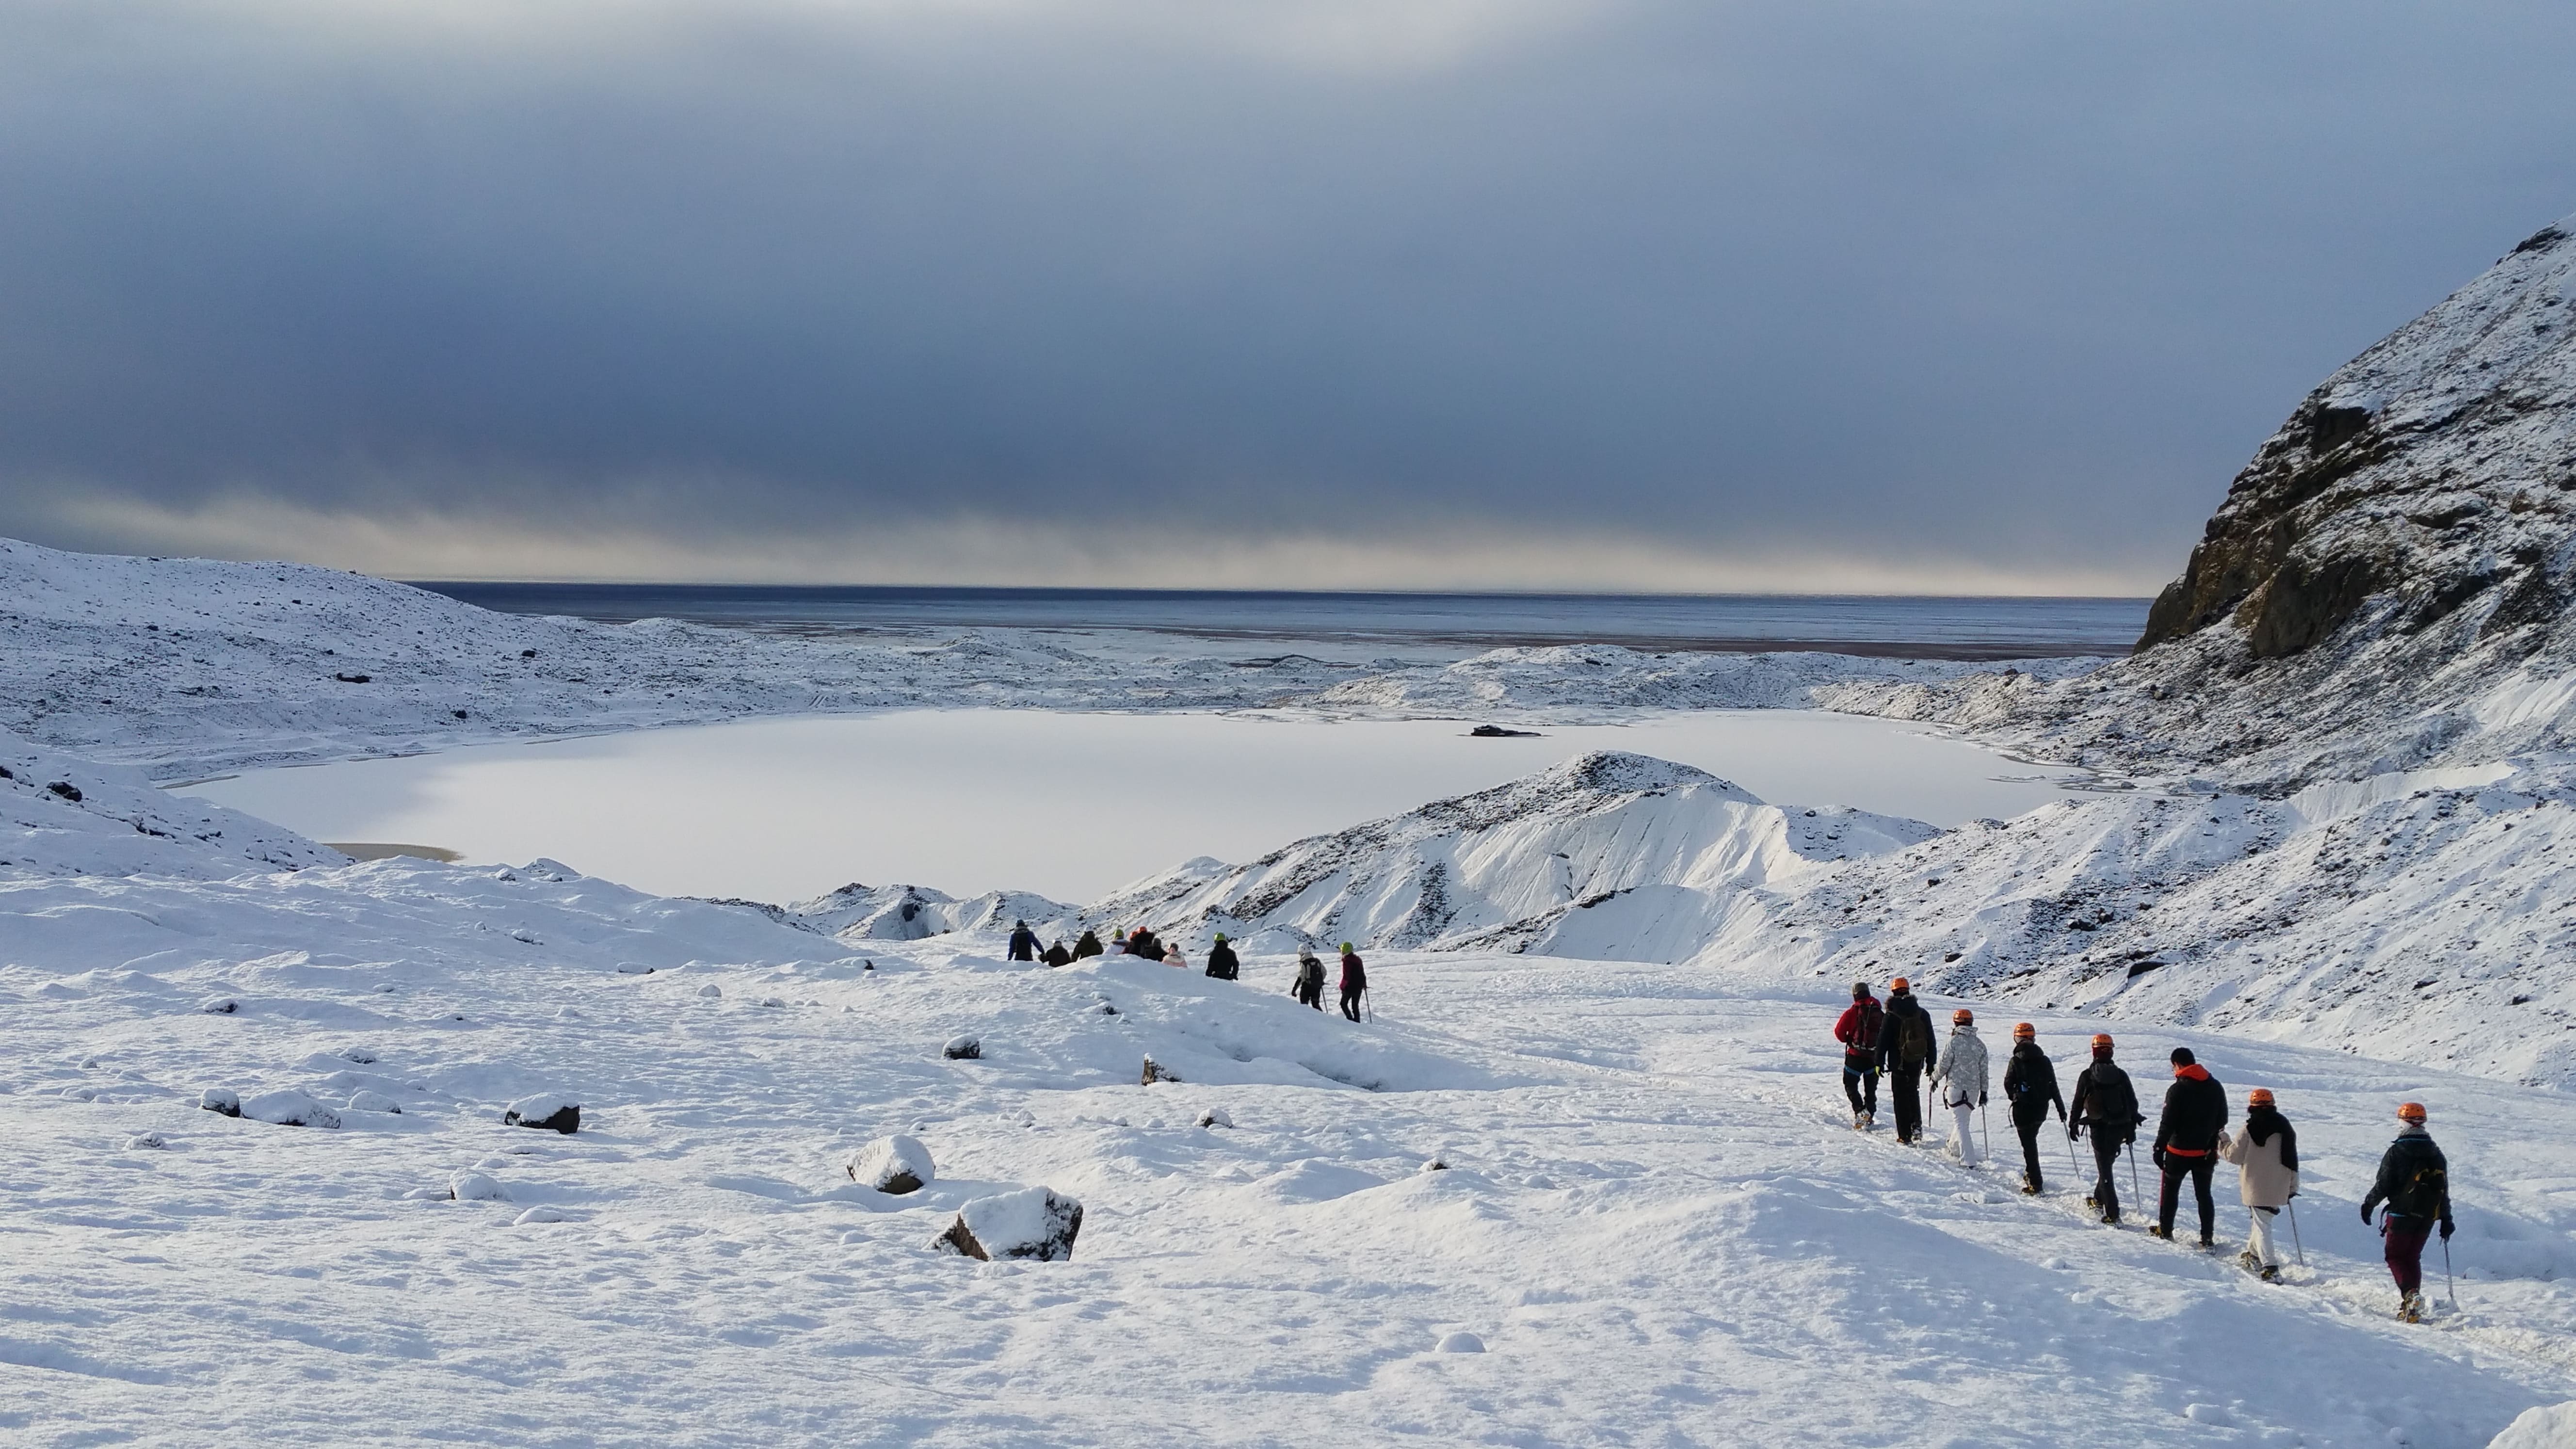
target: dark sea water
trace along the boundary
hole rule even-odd
[[[1908,657],[1999,658],[2126,653],[2143,628],[2148,599],[2095,598],[1249,592],[1056,589],[491,583],[428,582],[420,586],[504,612],[569,615],[613,623],[663,616],[714,625],[792,632],[906,632],[977,627],[1140,631],[1233,638],[1478,646],[1613,643],[1642,648],[1724,651],[1804,649]]]

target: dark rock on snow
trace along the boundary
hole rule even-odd
[[[980,1260],[1026,1259],[1051,1262],[1069,1260],[1085,1214],[1081,1203],[1041,1186],[968,1202],[933,1246],[941,1250]]]
[[[522,1099],[509,1105],[502,1117],[505,1125],[553,1130],[566,1135],[576,1134],[580,1126],[582,1107],[569,1098],[557,1095],[539,1095]]]
[[[1156,1062],[1152,1057],[1146,1056],[1143,1061],[1140,1079],[1140,1085],[1150,1086],[1159,1082],[1179,1082],[1183,1079],[1178,1074]]]
[[[897,1134],[871,1141],[846,1167],[852,1180],[891,1195],[909,1195],[935,1180],[935,1167],[929,1150],[913,1137]]]
[[[980,1039],[971,1035],[963,1035],[950,1040],[943,1046],[942,1053],[943,1057],[950,1060],[974,1060],[982,1057]]]

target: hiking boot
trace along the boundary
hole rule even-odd
[[[2109,1211],[2102,1214],[2100,1220],[2103,1225],[2118,1226],[2122,1219],[2117,1211]]]
[[[2147,1230],[2150,1236],[2158,1239],[2170,1241],[2173,1237],[2170,1228],[2160,1225],[2150,1225]]]
[[[2204,1234],[2199,1240],[2199,1246],[2205,1251],[2214,1250],[2215,1244],[2212,1235]]]
[[[2042,1189],[2036,1184],[2025,1182],[2020,1190],[2023,1195],[2039,1195]]]
[[[2259,1271],[2259,1278],[2265,1282],[2279,1282],[2279,1267],[2272,1265],[2263,1265]]]
[[[2262,1266],[2257,1256],[2251,1249],[2239,1253],[2238,1259],[2239,1265],[2250,1271],[2259,1270]]]
[[[2417,1323],[2421,1321],[2422,1302],[2420,1294],[2409,1294],[2403,1296],[2398,1316],[2399,1321],[2407,1323]]]
[[[2083,1207],[2094,1208],[2099,1208],[2098,1195],[2094,1193],[2087,1193],[2082,1200]]]

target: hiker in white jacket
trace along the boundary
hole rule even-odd
[[[2281,1265],[2273,1233],[2276,1220],[2298,1189],[2297,1153],[2294,1129],[2276,1107],[2272,1091],[2257,1087],[2247,1096],[2248,1111],[2242,1132],[2222,1133],[2217,1147],[2223,1160],[2240,1167],[2240,1197],[2251,1213],[2249,1244],[2239,1261],[2268,1281],[2276,1279]]]
[[[1981,1158],[1973,1128],[1974,1113],[1986,1103],[1989,1081],[1989,1059],[1987,1049],[1975,1029],[1972,1011],[1962,1007],[1953,1013],[1953,1033],[1930,1079],[1933,1089],[1955,1115],[1954,1149],[1963,1165],[1975,1165]]]

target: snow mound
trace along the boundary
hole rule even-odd
[[[1594,751],[1518,781],[1284,847],[1246,866],[1211,870],[1197,863],[1090,907],[1085,916],[1103,922],[1149,921],[1160,933],[1216,929],[1263,949],[1334,945],[1345,939],[1378,949],[1492,947],[1628,959],[1683,959],[1698,948],[1735,893],[1847,858],[1901,848],[1937,833],[1926,824],[1852,810],[1784,810],[1697,768],[1631,753]],[[1689,924],[1614,929],[1566,919],[1642,887],[1683,893],[1656,898]]]
[[[346,1110],[398,1115],[403,1111],[397,1100],[379,1091],[360,1090],[351,1094],[346,1103]]]
[[[1480,1354],[1487,1351],[1484,1341],[1476,1334],[1460,1331],[1445,1335],[1437,1342],[1437,1352],[1461,1354]]]
[[[911,1136],[897,1134],[877,1139],[869,1144],[847,1166],[849,1178],[875,1190],[892,1195],[905,1195],[919,1190],[936,1179],[935,1167],[929,1150]]]
[[[981,1260],[1029,1259],[1048,1262],[1069,1260],[1085,1214],[1081,1203],[1041,1186],[967,1202],[935,1245],[943,1250]]]
[[[493,1178],[477,1172],[463,1172],[452,1177],[449,1184],[449,1195],[452,1200],[463,1202],[474,1201],[508,1202],[512,1199],[506,1189]]]
[[[341,1119],[337,1112],[300,1091],[288,1089],[259,1094],[240,1103],[240,1115],[247,1119],[281,1125],[335,1129],[341,1127]]]
[[[2576,1444],[2576,1401],[2537,1407],[2526,1410],[2489,1442],[2488,1449],[2568,1449]]]

